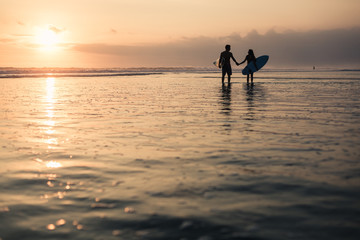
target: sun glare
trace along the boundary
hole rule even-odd
[[[56,161],[49,161],[46,163],[46,167],[49,168],[58,168],[62,167],[62,164]]]
[[[36,37],[36,42],[40,47],[41,49],[49,51],[51,50],[55,50],[60,42],[60,33],[55,31],[50,27],[46,27],[48,28],[39,29],[37,32]]]

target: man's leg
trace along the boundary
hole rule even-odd
[[[232,71],[231,66],[229,66],[227,71],[228,77],[228,83],[230,83],[231,79]]]
[[[222,71],[222,84],[224,84],[224,80],[225,78],[226,72],[223,66]]]

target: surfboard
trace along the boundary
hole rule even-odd
[[[269,56],[268,55],[264,55],[257,58],[256,57],[256,62],[257,70],[254,64],[254,62],[249,63],[242,71],[243,76],[244,75],[247,75],[255,72],[261,69],[267,62],[269,58]]]
[[[222,66],[222,62],[220,62],[220,58],[213,62],[213,63],[216,67],[221,68]]]

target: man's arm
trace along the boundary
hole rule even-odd
[[[232,60],[237,64],[235,65],[240,65],[233,56],[233,54],[231,54],[231,55]]]

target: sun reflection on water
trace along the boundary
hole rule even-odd
[[[46,94],[47,92],[46,98],[49,108],[47,109],[53,109],[53,105],[56,101],[54,100],[55,82],[55,78],[53,77],[48,77],[46,80]],[[47,112],[50,114],[51,114],[51,112]],[[49,117],[51,117],[50,115]]]
[[[44,141],[48,146],[49,149],[55,147],[53,146],[58,145],[58,139],[52,135],[56,132],[55,131],[54,128],[56,124],[56,121],[54,120],[55,114],[55,109],[54,111],[56,101],[55,94],[55,81],[56,81],[54,77],[48,77],[46,80],[46,94],[44,104],[45,102],[45,110],[47,119],[43,122],[44,128],[44,133],[46,133],[47,137]]]
[[[46,163],[46,167],[49,168],[58,168],[62,167],[62,164],[56,161],[49,161]]]

